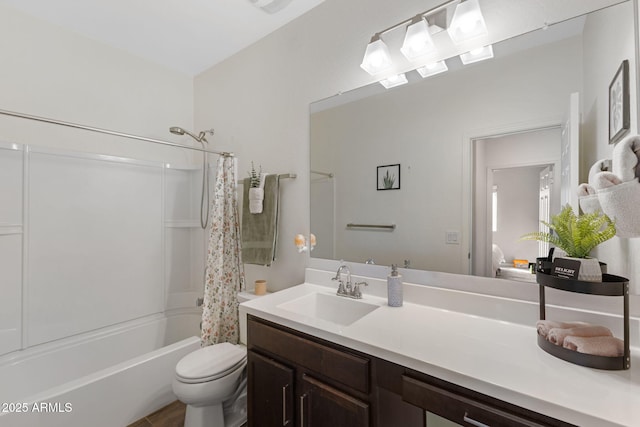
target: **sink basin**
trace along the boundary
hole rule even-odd
[[[329,294],[319,293],[313,293],[284,303],[277,306],[278,308],[309,317],[317,318],[341,325],[348,326],[380,306],[368,303],[360,300],[356,300]]]

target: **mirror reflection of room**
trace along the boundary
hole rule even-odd
[[[546,255],[547,247],[536,242],[520,240],[521,236],[533,230],[539,229],[540,221],[549,222],[550,216],[560,211],[560,188],[554,177],[554,170],[559,169],[560,161],[561,130],[560,126],[475,140],[473,145],[475,180],[473,241],[478,244],[474,249],[476,254],[473,274],[485,276],[535,282],[535,277],[530,268],[530,264],[535,262],[536,257]]]
[[[333,173],[333,180],[321,183],[322,176],[311,174],[311,228],[320,242],[311,257],[364,263],[371,260],[379,265],[404,264],[405,260],[414,269],[492,277],[492,255],[493,231],[485,230],[488,202],[478,194],[474,148],[481,141],[536,131],[553,132],[554,155],[549,158],[534,160],[530,152],[520,150],[511,163],[491,164],[493,170],[521,166],[552,166],[554,190],[550,203],[551,215],[568,202],[577,209],[576,187],[594,161],[602,143],[599,134],[606,124],[606,89],[622,58],[635,58],[635,46],[614,42],[633,33],[633,3],[623,2],[604,9],[494,44],[494,59],[462,66],[457,58],[448,59],[449,71],[424,79],[413,77],[406,85],[387,90],[376,83],[310,104],[310,169]],[[517,260],[533,262],[541,250],[535,243],[519,241],[515,234],[506,242],[499,243],[507,263]],[[376,166],[400,163],[402,189],[395,191],[377,191],[374,185]],[[395,230],[353,230],[345,226],[353,222],[368,224],[395,224]],[[539,191],[537,187],[527,216],[539,220]],[[624,256],[604,256],[617,264],[621,272],[629,269],[628,253]],[[512,214],[500,215],[501,220],[524,225],[525,220]],[[319,209],[316,195],[320,190],[327,202]],[[531,223],[523,231],[538,230],[540,225]],[[598,250],[620,252],[605,246]],[[562,157],[572,146],[575,151]],[[481,180],[487,182],[486,170]]]

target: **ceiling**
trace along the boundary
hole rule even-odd
[[[292,0],[281,10],[272,14],[255,7],[250,0],[27,0],[0,0],[0,4],[9,6],[40,19],[61,26],[90,38],[187,74],[193,76],[222,61],[300,16],[325,0]]]

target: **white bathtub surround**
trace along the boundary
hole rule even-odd
[[[209,243],[206,272],[201,338],[204,346],[225,342],[237,344],[239,339],[238,304],[237,294],[242,288],[244,277],[240,239],[238,204],[236,191],[237,173],[236,159],[232,157],[222,156],[218,159],[217,176],[211,205]]]
[[[200,341],[197,335],[200,316],[195,313],[177,313],[171,316],[157,315],[125,323],[120,325],[38,346],[0,358],[0,377],[4,386],[0,388],[0,402],[24,402],[30,410],[25,413],[0,413],[0,427],[102,427],[125,426],[159,409],[176,399],[170,387],[178,360],[200,347]],[[41,404],[62,410],[54,413],[50,411],[38,412],[33,410],[35,404],[39,408]]]
[[[604,427],[622,426],[635,427],[640,421],[640,395],[639,318],[632,313],[632,368],[627,371],[604,371],[575,365],[549,355],[537,346],[536,325],[539,306],[533,294],[531,301],[479,294],[459,289],[476,287],[484,292],[500,285],[499,280],[474,278],[457,275],[437,275],[432,277],[435,287],[407,283],[409,270],[403,270],[405,306],[398,308],[387,307],[386,284],[383,279],[356,275],[353,280],[366,280],[370,285],[364,289],[363,304],[373,304],[379,306],[352,323],[345,326],[288,309],[291,302],[314,293],[335,295],[336,285],[330,279],[336,272],[307,269],[306,283],[263,297],[246,302],[240,306],[241,320],[246,321],[246,314],[251,314],[442,379],[499,399],[576,425]],[[563,307],[547,304],[547,317],[560,321],[580,320],[609,327],[616,336],[620,336],[622,327],[620,315],[606,313],[610,307],[603,303],[604,310],[586,309],[588,303],[572,294],[580,308],[574,309],[569,302]],[[536,284],[521,284],[532,291],[537,291]],[[439,287],[443,282],[458,289]]]

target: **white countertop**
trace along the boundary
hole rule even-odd
[[[631,370],[607,371],[578,366],[552,356],[538,347],[535,326],[537,305],[496,297],[479,296],[465,292],[449,292],[419,285],[405,285],[405,304],[398,308],[389,307],[385,298],[381,298],[381,283],[365,288],[363,301],[380,307],[348,326],[344,326],[294,313],[278,307],[282,303],[316,292],[335,294],[334,287],[306,283],[243,303],[240,307],[241,322],[246,322],[246,315],[251,314],[300,331],[442,379],[525,408],[583,427],[640,426],[640,358],[636,357],[640,349],[632,348]],[[464,314],[477,296],[477,306],[483,306],[493,313],[523,313],[532,320],[507,321],[491,316]],[[439,301],[448,300],[448,310],[440,302],[436,307],[426,304],[420,293],[433,299],[439,294]]]

